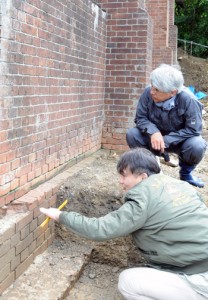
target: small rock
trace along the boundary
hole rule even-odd
[[[94,273],[90,273],[89,276],[90,279],[94,279],[96,276],[96,274]]]
[[[119,267],[114,267],[112,270],[113,273],[117,273],[119,271]]]

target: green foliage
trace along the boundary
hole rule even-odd
[[[175,10],[175,23],[178,28],[178,38],[194,42],[192,46],[192,54],[196,56],[204,57],[204,58],[208,57],[208,48],[203,47],[195,45],[194,43],[200,44],[208,47],[208,0],[185,0],[183,1],[176,1]],[[190,49],[191,45],[190,43],[186,47]]]

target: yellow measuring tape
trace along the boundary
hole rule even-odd
[[[51,218],[49,217],[47,217],[45,221],[43,223],[42,222],[40,226],[43,227],[48,223]],[[66,200],[56,209],[60,210],[67,204],[68,200]]]

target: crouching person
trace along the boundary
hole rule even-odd
[[[120,176],[120,183],[125,192],[125,202],[119,209],[109,213],[103,217],[95,218],[86,217],[76,212],[62,212],[54,208],[40,208],[42,213],[66,226],[70,230],[83,237],[97,241],[102,241],[132,234],[136,245],[146,258],[147,262],[144,266],[127,269],[120,274],[118,286],[119,290],[125,299],[156,300],[199,300],[208,299],[208,210],[197,190],[188,183],[172,178],[161,173],[156,158],[149,150],[142,148],[137,148],[124,153],[120,158],[117,165],[117,169]]]
[[[194,176],[193,172],[204,156],[206,150],[207,144],[202,135],[202,112],[203,106],[188,89],[183,86],[184,80],[182,73],[174,67],[164,64],[152,71],[150,77],[151,85],[145,89],[138,102],[135,118],[135,123],[136,127],[129,129],[126,136],[127,142],[130,148],[144,147],[150,150],[158,156],[163,155],[166,161],[172,164],[167,157],[168,153],[174,153],[178,156],[180,169],[179,172],[180,179],[200,188],[204,187],[204,182],[199,178]]]

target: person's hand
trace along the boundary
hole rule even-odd
[[[48,208],[50,209],[42,208],[41,206],[40,210],[41,212],[47,215],[47,217],[49,217],[54,220],[58,222],[59,221],[59,217],[61,213],[61,211],[55,208]]]
[[[157,132],[151,135],[151,145],[154,150],[161,151],[161,153],[163,153],[165,148],[165,145],[163,137],[161,133],[159,132]]]

